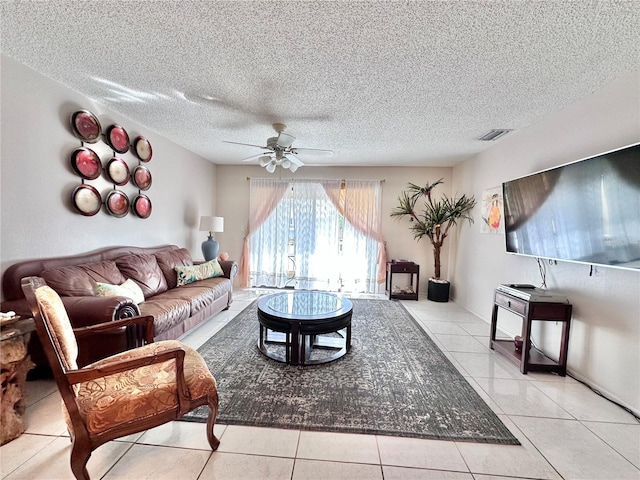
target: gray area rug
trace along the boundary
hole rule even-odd
[[[517,440],[456,369],[400,303],[395,301],[353,299],[352,348],[344,357],[330,363],[310,366],[291,366],[266,358],[257,348],[258,333],[257,306],[255,301],[204,344],[199,350],[217,381],[220,400],[220,407],[217,422],[223,424],[386,435],[408,437],[504,444],[520,444]],[[183,418],[188,421],[206,422],[207,407],[200,407]]]

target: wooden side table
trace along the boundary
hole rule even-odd
[[[519,367],[522,374],[526,374],[530,370],[555,372],[562,376],[566,376],[566,370],[570,323],[572,312],[572,304],[566,303],[528,301],[497,289],[494,292],[494,302],[491,322],[490,341],[490,348],[495,350],[504,355]],[[551,321],[563,323],[558,362],[553,360],[531,345],[531,327],[533,321]],[[516,314],[522,318],[522,334],[523,346],[517,351],[513,340],[506,340],[496,339],[498,312],[499,307]]]
[[[389,299],[397,299],[418,300],[419,276],[419,265],[412,262],[387,262],[386,267],[385,294],[388,294]],[[407,274],[411,275],[410,284],[414,293],[393,293],[393,275],[399,273],[403,274]]]
[[[0,446],[20,436],[25,430],[22,417],[26,408],[26,404],[22,393],[28,371],[34,366],[28,355],[27,348],[30,335],[35,329],[35,323],[33,318],[20,319],[15,323],[0,330],[0,340],[1,344],[0,353],[1,382],[2,388],[0,399],[1,408],[0,413],[1,426],[0,431]]]

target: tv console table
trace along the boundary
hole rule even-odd
[[[494,292],[494,303],[491,321],[490,340],[490,348],[495,350],[504,355],[511,361],[519,366],[522,374],[535,370],[542,371],[555,372],[562,376],[566,376],[566,370],[570,323],[572,312],[572,305],[568,303],[535,301],[529,301],[497,289]],[[531,327],[533,321],[550,321],[563,322],[558,362],[546,356],[536,348],[531,345]],[[517,350],[513,340],[496,339],[498,312],[500,307],[522,318],[522,337],[523,343],[521,348]]]

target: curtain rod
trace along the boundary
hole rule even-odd
[[[333,179],[284,179],[280,178],[280,180],[302,180],[306,181],[311,180],[335,180]],[[246,180],[248,181],[252,179],[253,178],[271,178],[269,177],[248,177],[247,175]],[[381,178],[380,183],[385,183],[387,179],[382,179]],[[343,182],[347,180],[345,179],[338,179]],[[364,180],[362,179],[348,179],[351,180]]]

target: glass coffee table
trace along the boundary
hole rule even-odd
[[[259,300],[257,307],[260,330],[258,347],[262,353],[271,359],[293,365],[310,365],[330,362],[344,356],[351,347],[351,322],[353,305],[350,300],[332,293],[316,291],[289,291],[269,295]]]

